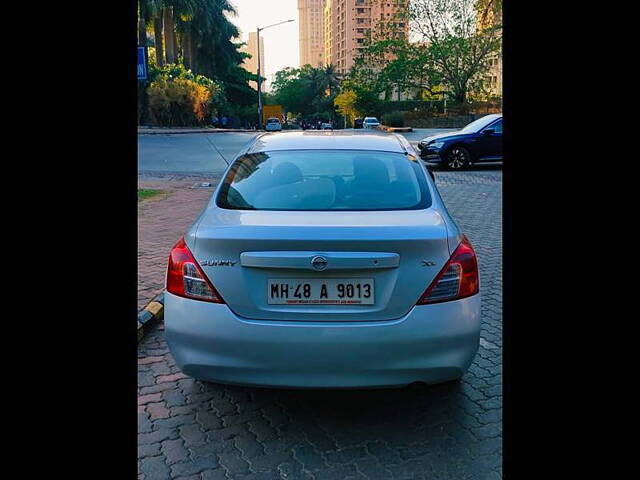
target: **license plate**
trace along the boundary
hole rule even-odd
[[[286,279],[268,279],[267,304],[278,304],[297,305],[301,304],[350,305],[374,305],[374,279],[359,278],[355,279]]]

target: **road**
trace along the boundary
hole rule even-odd
[[[255,137],[257,133],[198,133],[194,134],[154,135],[138,135],[138,169],[141,174],[195,174],[219,176],[223,173],[227,165],[225,160],[230,161],[243,145]],[[452,129],[417,129],[413,132],[402,134],[415,145],[418,141],[426,136],[443,132],[452,131]]]
[[[255,133],[198,133],[194,134],[154,135],[138,135],[138,173],[151,174],[157,173],[162,174],[172,173],[181,174],[196,174],[220,176],[228,166],[225,160],[230,161],[239,150],[248,142],[255,137]]]

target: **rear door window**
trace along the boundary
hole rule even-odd
[[[370,151],[294,150],[255,153],[245,155],[235,161],[224,180],[217,198],[217,206],[229,209],[265,210],[399,210],[428,208],[431,204],[431,198],[423,171],[417,160],[400,153]]]
[[[497,122],[491,125],[488,127],[494,129],[495,133],[503,134],[502,133],[502,119]]]

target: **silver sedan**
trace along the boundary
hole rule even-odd
[[[401,386],[416,382],[435,383],[459,379],[470,365],[478,349],[480,326],[479,272],[475,251],[448,213],[434,183],[412,146],[401,136],[354,132],[306,132],[261,135],[241,151],[231,164],[204,211],[170,253],[165,294],[165,326],[167,342],[178,366],[188,375],[207,381],[233,384],[292,387],[352,387]]]

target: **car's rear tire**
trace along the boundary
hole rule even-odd
[[[471,161],[471,155],[468,149],[462,146],[457,145],[448,150],[446,154],[445,163],[446,167],[451,170],[461,170],[466,168],[470,165]]]

